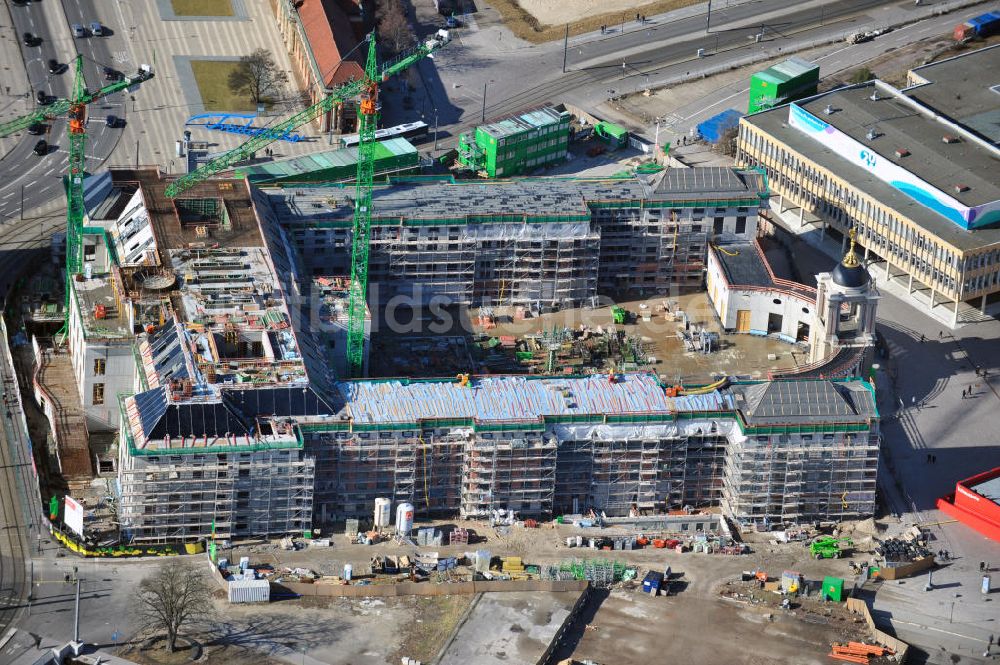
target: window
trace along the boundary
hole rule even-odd
[[[104,404],[104,393],[105,383],[96,383],[93,385],[92,398],[92,404],[96,405],[100,405]]]
[[[744,234],[746,231],[746,217],[736,217],[735,232],[737,234]]]
[[[106,367],[106,360],[99,358],[94,360],[94,375],[104,375]]]

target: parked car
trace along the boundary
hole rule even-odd
[[[30,125],[27,129],[28,135],[39,135],[44,134],[47,128],[45,124],[39,122],[35,122]]]
[[[125,122],[120,118],[114,115],[107,115],[106,118],[106,126],[110,128],[114,128],[119,126]]]
[[[105,80],[110,81],[116,81],[122,79],[122,73],[110,67],[105,66],[103,69],[103,73]]]
[[[50,103],[50,99],[48,95],[45,91],[39,90],[36,94],[36,100],[39,105],[46,105]]]
[[[56,74],[62,71],[63,65],[54,59],[49,59],[47,62],[48,71],[52,74]]]
[[[95,21],[90,23],[90,31],[92,35],[96,37],[103,36],[104,32],[103,27],[100,22]]]
[[[31,47],[41,45],[42,39],[30,32],[23,32],[23,42],[25,46]]]
[[[86,36],[86,32],[81,24],[72,24],[71,29],[74,37],[81,38]]]
[[[43,139],[38,141],[35,145],[34,149],[34,153],[39,156],[45,156],[49,150],[49,146],[46,140]]]

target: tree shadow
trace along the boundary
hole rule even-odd
[[[227,618],[200,625],[199,636],[204,646],[231,646],[245,648],[267,656],[283,657],[333,644],[337,638],[349,625],[325,614],[321,618],[312,612],[301,612],[294,615],[264,615],[250,616],[244,619]],[[288,640],[294,636],[294,642]]]

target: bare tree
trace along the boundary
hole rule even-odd
[[[228,79],[228,86],[232,92],[248,94],[252,102],[259,103],[278,92],[287,81],[287,75],[276,63],[270,51],[260,48],[250,54],[241,57],[239,67],[232,71]]]
[[[413,45],[415,39],[407,17],[406,12],[401,0],[380,0],[376,13],[380,41],[394,52],[398,53]]]
[[[176,640],[181,629],[199,620],[207,618],[211,613],[211,599],[205,576],[196,568],[178,561],[172,561],[162,565],[153,575],[142,580],[134,596],[134,612],[142,628],[149,631],[166,631],[168,651],[176,651]]]

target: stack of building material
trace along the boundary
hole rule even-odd
[[[524,573],[525,568],[521,557],[511,556],[502,558],[502,572],[507,573]]]
[[[894,652],[890,649],[876,645],[870,645],[858,642],[850,642],[845,645],[834,643],[832,646],[832,650],[829,656],[839,660],[867,665],[869,662],[869,656],[881,657],[885,655],[892,655]]]
[[[456,528],[449,533],[449,545],[460,544],[468,544],[469,540],[469,534],[467,529]]]

